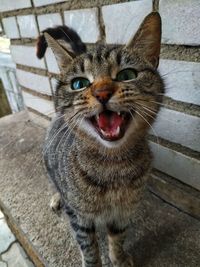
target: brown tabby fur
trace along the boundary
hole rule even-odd
[[[95,234],[95,225],[107,227],[108,232],[109,250],[110,258],[114,267],[123,267],[134,266],[134,260],[123,251],[123,245],[126,230],[129,225],[144,191],[144,187],[150,171],[152,157],[146,139],[147,133],[157,114],[164,90],[163,83],[156,69],[159,61],[161,30],[161,21],[158,13],[154,12],[146,17],[136,34],[126,46],[112,46],[100,45],[90,51],[82,51],[82,55],[77,55],[73,49],[69,52],[45,31],[44,35],[48,44],[52,49],[56,57],[61,72],[55,98],[57,116],[52,122],[46,138],[44,153],[45,163],[50,177],[61,196],[61,200],[69,217],[82,253],[84,267],[98,267],[102,266]],[[119,141],[104,141],[89,124],[86,119],[101,112],[105,108],[116,112],[125,111],[131,115],[131,120],[124,136]],[[134,68],[137,72],[137,77],[133,80],[119,82],[115,80],[117,73],[125,68]],[[71,82],[74,77],[87,77],[92,84],[82,90],[71,90]],[[111,97],[104,106],[98,99],[99,94],[105,96],[108,91]]]

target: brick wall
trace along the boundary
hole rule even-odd
[[[59,71],[52,52],[48,50],[44,59],[40,61],[35,57],[35,41],[40,31],[50,26],[65,24],[75,29],[80,35],[83,41],[91,45],[102,38],[108,43],[124,44],[138,27],[144,16],[152,10],[152,6],[160,12],[163,22],[162,52],[159,69],[166,83],[166,93],[163,106],[153,130],[150,133],[150,144],[155,154],[154,167],[163,172],[195,188],[200,190],[200,109],[199,105],[200,99],[200,0],[148,0],[128,1],[110,0],[76,1],[70,0],[66,1],[52,0],[1,0],[0,10],[2,27],[6,34],[11,40],[11,50],[12,56],[17,65],[17,76],[23,91],[24,101],[31,112],[47,117],[51,116],[53,109],[52,96],[54,89],[56,75]]]

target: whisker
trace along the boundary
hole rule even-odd
[[[158,137],[158,135],[155,130],[151,125],[144,117],[144,116],[140,114],[137,110],[134,110],[145,122],[149,125],[153,132],[156,137],[157,144],[160,145]]]

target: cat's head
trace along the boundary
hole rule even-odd
[[[86,141],[90,139],[106,147],[120,147],[137,139],[144,137],[153,121],[159,109],[159,105],[164,90],[162,81],[157,71],[159,60],[161,36],[161,22],[160,15],[156,12],[152,12],[146,17],[135,35],[126,45],[120,46],[97,45],[96,47],[88,51],[84,50],[80,55],[68,49],[59,43],[47,33],[44,33],[48,45],[54,52],[59,67],[61,72],[56,92],[56,103],[57,111],[62,114],[64,118],[75,131],[80,130]]]

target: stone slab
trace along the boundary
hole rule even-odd
[[[9,267],[34,267],[33,263],[28,259],[26,254],[25,253],[23,249],[20,245],[19,243],[14,243],[7,252],[3,253],[1,256],[3,261],[5,261]]]
[[[22,91],[23,98],[25,103],[27,107],[31,108],[36,111],[37,111],[42,114],[48,117],[52,117],[54,115],[55,111],[53,102],[28,93]]]
[[[153,126],[154,132],[151,129],[151,134],[159,136],[165,139],[175,143],[181,144],[181,145],[192,149],[200,152],[200,117],[193,116],[180,112],[164,108],[161,108],[161,109],[156,120],[156,121]],[[145,114],[147,118],[147,113],[145,113]]]
[[[62,21],[61,14],[57,13],[52,13],[54,14],[46,14],[37,16],[39,28],[40,32],[47,28],[62,25]]]
[[[180,152],[176,151],[171,148],[166,147],[159,144],[158,143],[150,142],[151,148],[154,155],[154,157],[153,166],[160,171],[169,175],[187,184],[198,190],[200,190],[200,160],[197,159],[192,157],[193,156],[188,156]]]
[[[22,86],[26,88],[31,89],[42,94],[46,95],[50,95],[52,94],[51,89],[49,78],[46,76],[44,76],[33,73],[19,69],[17,69],[16,74],[17,72],[17,77],[20,84]]]
[[[3,18],[2,20],[6,36],[9,38],[16,39],[16,38],[20,38],[19,31],[17,26],[16,17],[10,17],[8,18]]]
[[[16,239],[15,237],[9,228],[5,220],[6,219],[1,219],[0,222],[0,253],[1,253],[7,250],[8,248]]]
[[[9,11],[13,10],[26,8],[31,7],[31,0],[19,0],[15,1],[1,0],[0,11],[0,12]]]
[[[124,3],[118,4],[113,5],[103,6],[102,11],[105,28],[106,36],[106,42],[110,44],[110,43],[123,44],[127,43],[134,34],[135,34],[143,20],[146,15],[152,11],[152,1],[146,0],[142,0],[138,1],[132,1],[128,3]]]
[[[160,0],[160,6],[159,10],[162,18],[163,31],[162,38],[162,42],[168,44],[196,45],[199,45],[200,41],[200,26],[199,28],[200,20],[200,0]]]
[[[12,56],[13,59],[15,63],[27,66],[44,69],[46,68],[45,66],[44,59],[42,59],[38,60],[38,59],[36,56],[36,49],[34,46],[16,45],[11,45],[10,48]]]
[[[64,12],[64,21],[67,26],[73,28],[80,36],[83,42],[89,43],[93,43],[97,42],[100,38],[100,33],[98,19],[98,9],[96,8],[92,8],[90,9],[70,10]]]
[[[33,248],[43,260],[45,266],[52,267],[81,267],[80,256],[76,243],[73,239],[67,218],[59,217],[50,210],[49,206],[49,202],[51,195],[47,178],[41,160],[41,145],[44,138],[45,130],[28,121],[28,116],[25,112],[6,117],[0,120],[0,178],[0,206],[4,205],[4,210],[9,216],[11,225],[17,226],[18,231],[22,232],[25,239],[29,240]],[[187,267],[185,266],[195,267],[199,265],[200,251],[200,221],[193,218],[173,207],[151,194],[147,192],[139,210],[133,223],[133,228],[129,233],[126,245],[126,249],[134,256],[137,266],[150,267],[155,267],[159,266],[166,267]],[[101,236],[102,243],[101,247],[106,256],[105,236]],[[104,266],[111,267],[107,257],[104,257]]]
[[[69,0],[33,0],[35,6],[42,6],[52,4],[63,2],[67,1]]]
[[[164,81],[166,87],[166,91],[165,95],[175,100],[194,104],[199,105],[200,101],[200,89],[199,91],[200,83],[200,63],[196,62],[188,62],[184,61],[174,60],[161,59],[159,65],[159,70],[162,77]]]
[[[19,27],[21,37],[30,38],[37,38],[39,34],[38,31],[35,16],[33,15],[24,15],[22,16],[17,16],[17,20]]]

